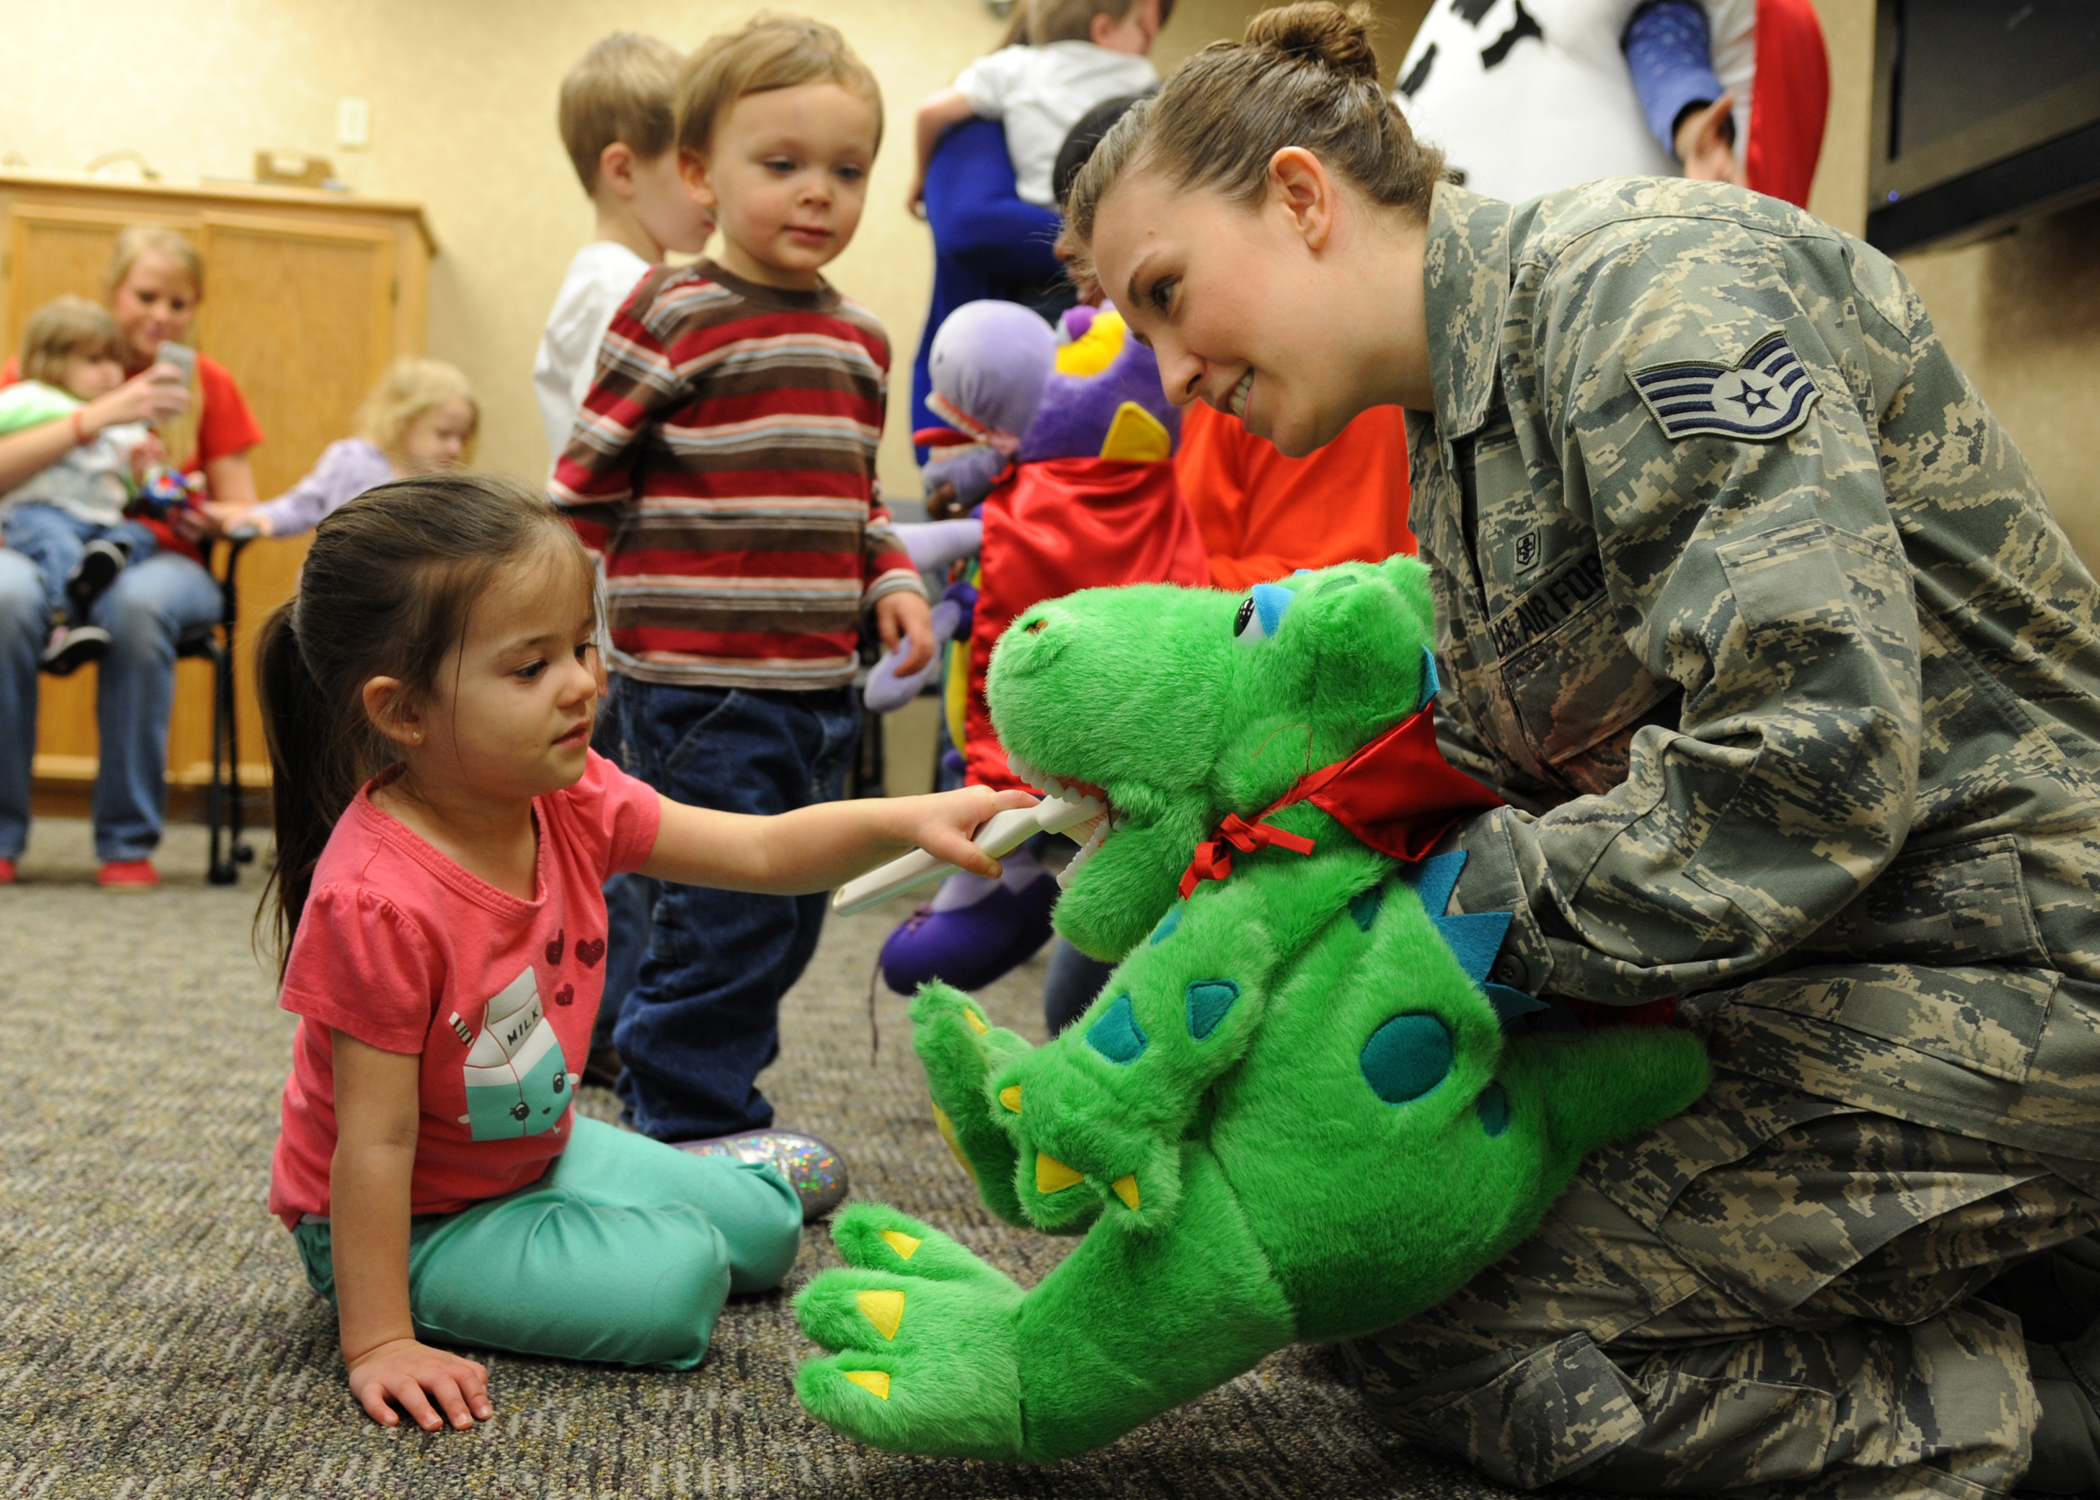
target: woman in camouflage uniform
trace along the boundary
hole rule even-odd
[[[1632,1491],[1984,1496],[2022,1485],[2062,1493],[2100,1487],[2100,1329],[2088,1340],[2100,1183],[2100,659],[2092,577],[2071,552],[2024,461],[1939,342],[1916,294],[1886,257],[1779,201],[1714,184],[1619,178],[1513,206],[1455,189],[1383,96],[1361,22],[1331,4],[1302,4],[1258,16],[1244,41],[1201,51],[1107,137],[1067,197],[1067,246],[1157,352],[1169,394],[1229,411],[1292,456],[1313,450],[1370,405],[1409,407],[1415,524],[1438,589],[1444,752],[1508,802],[1453,835],[1469,855],[1454,909],[1516,912],[1494,979],[1532,991],[1627,1007],[1677,995],[1717,1065],[1710,1095],[1666,1126],[1593,1156],[1535,1238],[1438,1309],[1349,1351],[1370,1399],[1404,1432],[1509,1484]]]

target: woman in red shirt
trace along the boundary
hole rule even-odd
[[[184,634],[209,627],[221,611],[220,593],[195,546],[209,528],[200,512],[177,511],[173,523],[149,522],[160,536],[162,551],[121,571],[92,607],[89,620],[111,636],[97,682],[98,764],[92,807],[100,885],[113,890],[148,890],[159,883],[151,858],[165,818],[167,733],[173,701],[175,649]],[[165,226],[132,226],[118,236],[108,279],[110,308],[128,340],[127,375],[154,367],[163,343],[183,340],[194,320],[204,284],[202,260],[188,240]],[[41,637],[49,623],[20,606],[17,570],[0,561],[0,707],[10,732],[0,735],[0,883],[9,882],[27,833],[37,691],[35,652],[26,641]],[[196,359],[197,437],[182,456],[184,472],[201,470],[215,499],[252,506],[257,496],[248,454],[264,437],[229,371],[206,355]],[[13,450],[0,445],[0,487],[19,482],[52,459],[48,455],[20,474]],[[41,441],[42,429],[30,429],[6,441],[25,448]],[[0,383],[15,379],[14,361],[8,361]]]

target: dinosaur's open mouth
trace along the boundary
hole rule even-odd
[[[1081,841],[1081,847],[1057,876],[1060,888],[1067,887],[1080,868],[1100,849],[1118,822],[1116,807],[1107,790],[1097,784],[1081,779],[1055,776],[1039,770],[1014,753],[1008,752],[1007,763],[1013,774],[1039,792],[1075,800],[1089,797],[1097,800],[1105,810],[1090,820],[1076,824],[1065,830],[1066,835]]]

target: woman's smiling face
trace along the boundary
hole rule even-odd
[[[1334,267],[1318,253],[1327,238],[1308,224],[1305,204],[1273,176],[1265,199],[1245,208],[1208,189],[1176,189],[1159,173],[1141,168],[1127,173],[1104,195],[1095,213],[1091,248],[1100,283],[1138,337],[1156,352],[1166,395],[1183,407],[1199,399],[1241,421],[1288,456],[1303,456],[1334,438],[1363,405],[1335,345],[1348,316]]]

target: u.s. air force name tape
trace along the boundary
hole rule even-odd
[[[1774,331],[1756,343],[1734,367],[1703,361],[1679,361],[1632,373],[1631,380],[1669,439],[1708,435],[1744,441],[1771,441],[1802,426],[1819,393],[1782,331]]]

